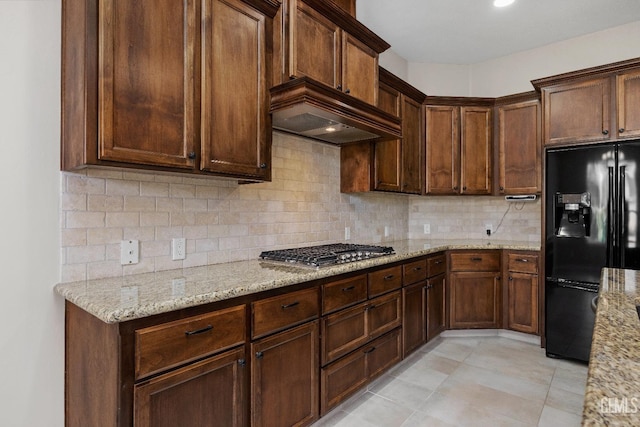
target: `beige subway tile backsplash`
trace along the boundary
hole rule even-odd
[[[388,193],[340,194],[340,148],[280,133],[273,133],[273,182],[253,184],[239,184],[234,180],[121,170],[91,169],[78,173],[61,173],[61,239],[62,281],[71,281],[125,275],[256,258],[262,250],[344,241],[345,227],[350,227],[352,242],[380,243],[409,238],[483,238],[484,224],[489,220],[495,227],[503,221],[494,238],[539,241],[540,203],[510,206],[500,197],[437,197],[411,196]],[[133,265],[120,265],[120,242],[124,239],[140,240],[140,263]],[[184,236],[187,240],[185,261],[171,260],[171,239]],[[422,234],[425,221],[431,224],[431,235]],[[384,237],[384,226],[389,227],[390,236]]]

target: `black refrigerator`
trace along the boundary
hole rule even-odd
[[[640,269],[640,235],[638,227],[638,213],[640,168],[640,140],[635,141],[546,150],[545,226],[546,231],[545,252],[545,331],[547,356],[573,359],[588,362],[590,352],[600,274],[603,267],[612,267]]]

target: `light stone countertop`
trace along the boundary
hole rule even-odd
[[[280,265],[260,260],[243,261],[109,278],[57,284],[54,290],[67,300],[107,323],[116,323],[232,298],[337,275],[445,250],[460,249],[491,249],[540,250],[540,243],[486,239],[482,240],[408,240],[379,243],[375,244],[394,247],[394,255],[318,269]]]
[[[635,307],[640,304],[640,271],[606,268],[602,270],[595,324],[593,336],[585,395],[582,426],[640,426],[640,321]]]

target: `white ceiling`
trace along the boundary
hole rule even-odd
[[[514,4],[504,8],[493,7],[493,0],[357,0],[357,18],[391,45],[394,52],[410,62],[453,64],[472,64],[526,50],[609,28],[640,20],[640,0],[515,0]]]

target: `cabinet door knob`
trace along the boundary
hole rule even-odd
[[[350,94],[350,89],[346,89],[344,93],[349,94]]]
[[[509,276],[509,280],[512,281],[513,279],[513,277],[511,276]]]
[[[502,186],[499,187],[500,191],[504,191],[504,187]]]
[[[260,163],[260,167],[261,169],[265,169],[267,168],[267,164],[266,163],[262,163],[261,165]]]
[[[620,128],[619,131],[619,133],[624,133],[625,129],[624,128]]]
[[[255,355],[257,359],[261,359],[263,356],[263,352],[259,351],[260,352],[256,352]]]
[[[341,90],[342,90],[342,85],[337,85],[336,89]]]
[[[238,362],[239,365],[243,367],[246,365],[246,360],[244,359],[239,359]]]
[[[458,186],[454,186],[453,189],[453,190],[457,191],[458,190]]]
[[[604,130],[601,132],[605,135],[608,135],[609,131],[605,129],[606,130]]]
[[[192,151],[188,153],[188,158],[193,160],[194,159],[196,158],[196,153]]]
[[[467,189],[467,187],[465,186],[463,186],[463,191],[466,191]]]

